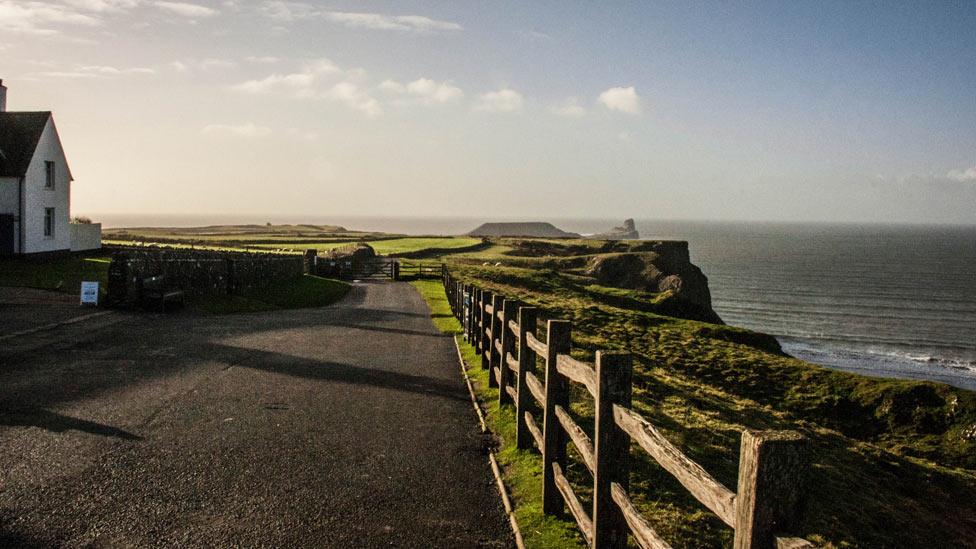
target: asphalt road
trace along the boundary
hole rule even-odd
[[[452,341],[435,330],[423,299],[405,283],[360,283],[339,305],[318,309],[213,317],[116,314],[0,342],[0,546],[443,547],[510,547],[511,535],[484,452],[483,443],[458,367]]]

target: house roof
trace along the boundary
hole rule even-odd
[[[51,116],[49,112],[0,112],[0,177],[21,177],[25,175],[47,122]]]

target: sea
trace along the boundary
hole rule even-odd
[[[642,238],[688,240],[692,260],[708,276],[714,309],[726,323],[774,335],[788,354],[823,366],[872,376],[932,380],[976,391],[976,226],[934,226],[669,221],[637,219],[636,224]],[[236,223],[330,223],[353,229],[412,234],[461,234],[486,221],[529,221],[525,219],[506,219],[330,216],[325,218],[286,216],[136,216],[92,215],[106,227],[133,226],[189,226]],[[622,223],[619,219],[531,219],[548,221],[565,230],[593,234]]]

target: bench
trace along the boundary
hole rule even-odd
[[[165,276],[161,275],[151,277],[140,280],[140,300],[144,303],[150,301],[158,301],[160,306],[160,311],[165,313],[167,301],[179,302],[181,306],[184,304],[184,291],[178,288],[168,287],[166,281]]]

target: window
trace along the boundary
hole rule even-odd
[[[45,188],[52,189],[55,187],[55,178],[56,174],[55,163],[52,161],[45,161],[45,171],[46,175],[45,184]]]
[[[44,213],[44,237],[54,237],[55,217],[55,208],[45,208]]]

